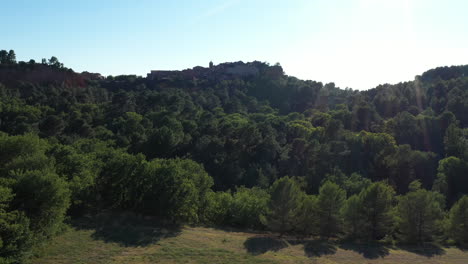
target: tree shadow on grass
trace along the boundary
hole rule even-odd
[[[122,246],[128,247],[135,246],[146,246],[157,242],[162,239],[177,236],[180,232],[180,230],[169,229],[165,228],[157,227],[144,226],[122,225],[124,226],[106,227],[101,227],[95,231],[92,235],[93,239],[102,240],[106,242],[110,242],[117,243]]]
[[[468,243],[465,243],[461,244],[457,244],[456,247],[462,251],[468,251]]]
[[[116,243],[123,247],[142,246],[146,246],[157,242],[162,239],[179,235],[181,231],[180,227],[163,225],[154,220],[143,219],[132,216],[123,216],[109,215],[107,216],[99,216],[92,219],[81,220],[73,223],[73,226],[78,229],[90,229],[95,230],[91,238],[98,240],[102,240],[106,242]]]
[[[311,257],[320,257],[324,255],[330,255],[335,254],[337,249],[335,245],[326,240],[309,240],[304,243],[304,249],[306,256]]]
[[[384,245],[377,243],[362,244],[350,243],[344,243],[340,245],[340,249],[341,248],[345,250],[351,250],[357,252],[367,259],[373,259],[382,258],[388,255],[389,255],[389,248]]]
[[[430,257],[442,255],[446,253],[444,249],[438,245],[433,243],[425,243],[421,245],[398,245],[398,248],[410,252],[420,255],[428,257]]]
[[[244,242],[244,246],[250,254],[257,255],[259,255],[265,253],[269,251],[278,251],[283,248],[285,248],[289,245],[282,239],[274,238],[273,237],[261,236],[256,236],[258,237],[253,237],[249,238]]]

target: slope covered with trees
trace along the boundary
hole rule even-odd
[[[206,75],[189,78],[176,74],[157,79],[129,75],[104,77],[91,73],[76,73],[66,68],[55,57],[41,62],[16,62],[14,51],[0,51],[0,262],[14,263],[28,257],[31,248],[59,232],[66,217],[74,218],[103,211],[129,211],[173,224],[225,225],[306,235],[319,235],[325,238],[340,237],[366,241],[392,238],[411,243],[417,243],[441,238],[466,243],[468,230],[466,198],[468,188],[468,66],[443,67],[427,71],[410,82],[381,86],[365,91],[337,88],[334,84],[300,80],[284,74],[280,66],[258,62],[234,64],[257,68],[256,75],[219,77]]]

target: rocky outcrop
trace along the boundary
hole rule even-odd
[[[33,83],[45,85],[78,86],[86,86],[86,80],[83,76],[68,69],[59,69],[51,66],[39,64],[17,64],[15,65],[0,65],[0,83],[8,85],[14,86],[20,83]]]
[[[274,76],[283,74],[282,66],[269,66],[268,64],[256,61],[247,63],[241,62],[225,63],[206,68],[199,66],[193,68],[180,71],[171,71],[155,70],[150,72],[146,77],[150,80],[172,80],[177,79],[190,80],[199,79],[222,80],[253,77],[257,76],[263,73]]]

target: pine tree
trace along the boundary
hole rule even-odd
[[[346,199],[346,192],[342,189],[336,184],[331,182],[326,182],[321,186],[319,190],[318,203],[318,212],[320,231],[321,236],[328,238],[336,235],[341,231],[342,221],[340,211]]]
[[[8,52],[5,50],[0,50],[0,64],[8,64]]]
[[[363,224],[363,215],[362,217],[363,211],[362,202],[358,195],[353,195],[348,198],[343,207],[341,211],[342,216],[343,220],[343,228],[345,232],[349,238],[355,238],[359,236],[361,228]]]
[[[16,64],[16,55],[14,51],[15,50],[11,50],[8,52],[7,59],[9,64]]]
[[[363,222],[360,228],[360,235],[369,240],[376,240],[381,239],[387,235],[392,231],[394,223],[393,203],[395,192],[390,186],[382,182],[376,182],[371,185],[362,191],[359,196],[361,207],[361,211]]]
[[[281,237],[285,233],[292,230],[294,225],[295,217],[302,193],[297,183],[292,179],[286,176],[274,182],[270,189],[271,199],[270,199],[267,213],[261,217],[261,222],[271,230],[279,232]]]
[[[428,191],[420,188],[420,183],[417,181],[410,183],[410,192],[398,198],[399,202],[397,207],[398,227],[401,237],[408,242],[417,242],[421,243],[432,239],[440,227],[440,224],[443,218],[443,211],[444,197],[440,193]]]
[[[449,237],[453,239],[459,243],[468,243],[468,195],[465,195],[456,202],[452,207],[449,213],[448,224],[448,233]]]
[[[318,228],[319,224],[318,217],[318,206],[317,197],[313,195],[308,195],[304,194],[301,199],[295,215],[295,224],[294,231],[302,237],[306,237],[312,234],[316,234],[319,230]]]

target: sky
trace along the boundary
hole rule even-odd
[[[14,49],[18,60],[40,59],[55,56],[66,66],[78,72],[85,71],[98,72],[104,75],[135,74],[144,76],[152,70],[180,70],[197,66],[207,66],[211,60],[215,63],[258,60],[273,64],[279,62],[287,74],[303,79],[335,83],[338,87],[363,90],[372,88],[380,84],[413,80],[415,76],[435,67],[468,64],[468,1],[462,0],[176,0],[169,1],[143,0],[0,0],[0,17],[3,23],[0,39],[0,49]]]

